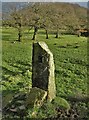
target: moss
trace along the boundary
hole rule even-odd
[[[70,105],[69,104],[65,99],[60,97],[56,97],[52,102],[54,105],[58,107],[64,109],[68,109],[66,110],[70,109]]]
[[[13,95],[13,93],[8,93],[8,94],[2,97],[2,101],[3,107],[2,105],[3,108],[8,105],[8,103],[12,101]]]
[[[34,88],[33,87],[28,95],[27,94],[26,105],[27,107],[31,107],[40,106],[46,97],[47,96],[47,92],[39,88],[35,87]]]

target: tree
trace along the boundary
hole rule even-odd
[[[33,21],[34,32],[32,40],[35,40],[36,35],[40,25],[40,17],[37,15],[35,15]]]
[[[53,29],[57,32],[55,32],[56,34],[55,38],[58,38],[59,36],[59,29],[63,29],[64,28],[63,19],[62,15],[57,12],[57,10],[53,13],[55,14],[51,16],[52,25]]]
[[[50,2],[50,4],[46,3],[48,4],[41,4],[40,9],[41,13],[40,11],[41,20],[41,24],[40,27],[44,29],[46,34],[46,39],[50,38],[49,37],[48,32],[49,31],[52,29],[52,23],[50,15],[51,16],[53,12],[53,11],[51,7],[52,7]]]
[[[18,41],[21,42],[22,40],[21,41],[22,35],[22,30],[23,22],[22,13],[19,12],[19,11],[15,11],[11,13],[10,24],[12,27],[17,28],[18,32]]]
[[[4,26],[6,25],[7,26],[16,28],[18,31],[18,41],[21,42],[22,34],[23,18],[23,14],[20,12],[20,8],[18,9],[16,8],[16,4],[10,4],[10,8],[9,6],[8,11],[9,11],[7,16],[6,14],[4,15],[3,16],[3,22],[2,22]]]
[[[33,35],[32,40],[35,40],[36,39],[36,35],[38,30],[40,27],[40,22],[41,18],[40,20],[39,9],[39,3],[35,3],[37,4],[32,4],[32,6],[31,6],[25,10],[24,14],[25,24],[26,26],[30,26],[28,27],[32,29],[33,27],[34,31]],[[30,13],[30,14],[29,15],[29,13]]]
[[[13,9],[13,13],[12,11],[10,15],[9,15],[10,17],[4,19],[3,25],[8,25],[17,28],[18,32],[18,41],[21,41],[22,33],[22,29],[24,25],[30,29],[34,29],[33,36],[32,35],[32,40],[34,40],[36,39],[37,31],[41,28],[43,28],[45,31],[46,35],[46,39],[50,38],[49,37],[49,32],[50,30],[54,30],[56,35],[55,38],[58,38],[59,36],[59,31],[62,30],[66,30],[71,33],[74,33],[76,29],[81,28],[85,28],[87,25],[86,13],[86,9],[82,8],[77,5],[66,3],[34,3],[30,4],[30,6],[25,7],[27,8],[19,9],[20,10]],[[83,16],[82,14],[83,12]]]
[[[51,27],[51,22],[49,17],[45,16],[45,19],[43,16],[42,21],[42,23],[41,28],[45,29],[46,37],[47,40],[49,37],[48,32]]]

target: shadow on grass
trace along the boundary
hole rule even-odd
[[[8,81],[8,77],[7,79],[3,74],[2,76],[2,80],[7,81]]]
[[[11,101],[13,97],[18,91],[14,90],[3,90],[2,93],[2,108],[4,108],[9,102],[10,101]]]
[[[23,73],[27,71],[25,70],[29,70],[31,73],[32,69],[32,65],[29,63],[25,63],[21,61],[17,61],[17,62],[14,63],[16,64],[11,63],[9,64],[12,70],[11,70],[6,67],[2,66],[2,69],[4,73],[2,76],[2,80],[6,80],[8,79],[4,76],[5,74],[8,75],[6,74],[13,76],[17,75],[18,74],[23,74]],[[17,70],[15,71],[16,70],[12,71],[15,67]]]
[[[3,41],[16,41],[17,38],[15,37],[12,38],[11,35],[3,35],[2,38]]]
[[[67,100],[71,102],[83,102],[88,103],[89,101],[89,96],[85,95],[80,96],[82,95],[78,96],[60,96],[63,97]]]
[[[30,66],[33,66],[29,63],[25,63],[21,61],[18,61],[15,63],[20,64],[26,66],[32,67]]]
[[[20,72],[14,72],[10,70],[9,71],[6,67],[2,67],[2,70],[6,72],[5,73],[12,75],[16,75]]]
[[[25,63],[21,61],[18,61],[14,64],[9,64],[13,67],[14,67],[18,68],[21,72],[22,70],[22,73],[27,70],[29,69],[31,72],[32,66],[30,63]]]

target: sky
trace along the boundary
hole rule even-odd
[[[89,0],[0,0],[0,2],[67,2],[76,3],[76,2],[81,6],[88,8],[89,6],[88,7],[89,3],[88,5],[87,3]]]
[[[88,2],[88,0],[0,0],[2,2]]]

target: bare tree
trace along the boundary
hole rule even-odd
[[[7,26],[16,28],[18,32],[18,41],[21,42],[22,40],[22,28],[24,24],[23,19],[23,13],[21,12],[21,8],[23,8],[19,6],[19,8],[15,7],[17,6],[17,3],[11,3],[13,2],[9,3],[10,4],[6,3],[9,5],[8,10],[8,15],[4,14],[6,15],[3,15],[3,25],[5,26],[6,25]]]
[[[52,29],[52,25],[51,16],[53,13],[52,7],[51,4],[41,4],[40,9],[41,13],[40,11],[41,21],[41,29],[42,27],[45,31],[46,37],[47,40],[49,38],[49,34],[48,34],[51,29]]]
[[[33,27],[34,31],[33,35],[32,40],[35,40],[36,39],[36,35],[38,30],[40,27],[40,22],[41,18],[40,20],[39,9],[39,3],[34,4],[36,3],[32,4],[32,6],[31,6],[27,9],[26,9],[24,13],[24,17],[25,25],[32,29]]]
[[[19,11],[15,11],[11,13],[10,24],[10,25],[18,30],[18,41],[21,42],[22,33],[23,19],[22,13],[19,12]]]

